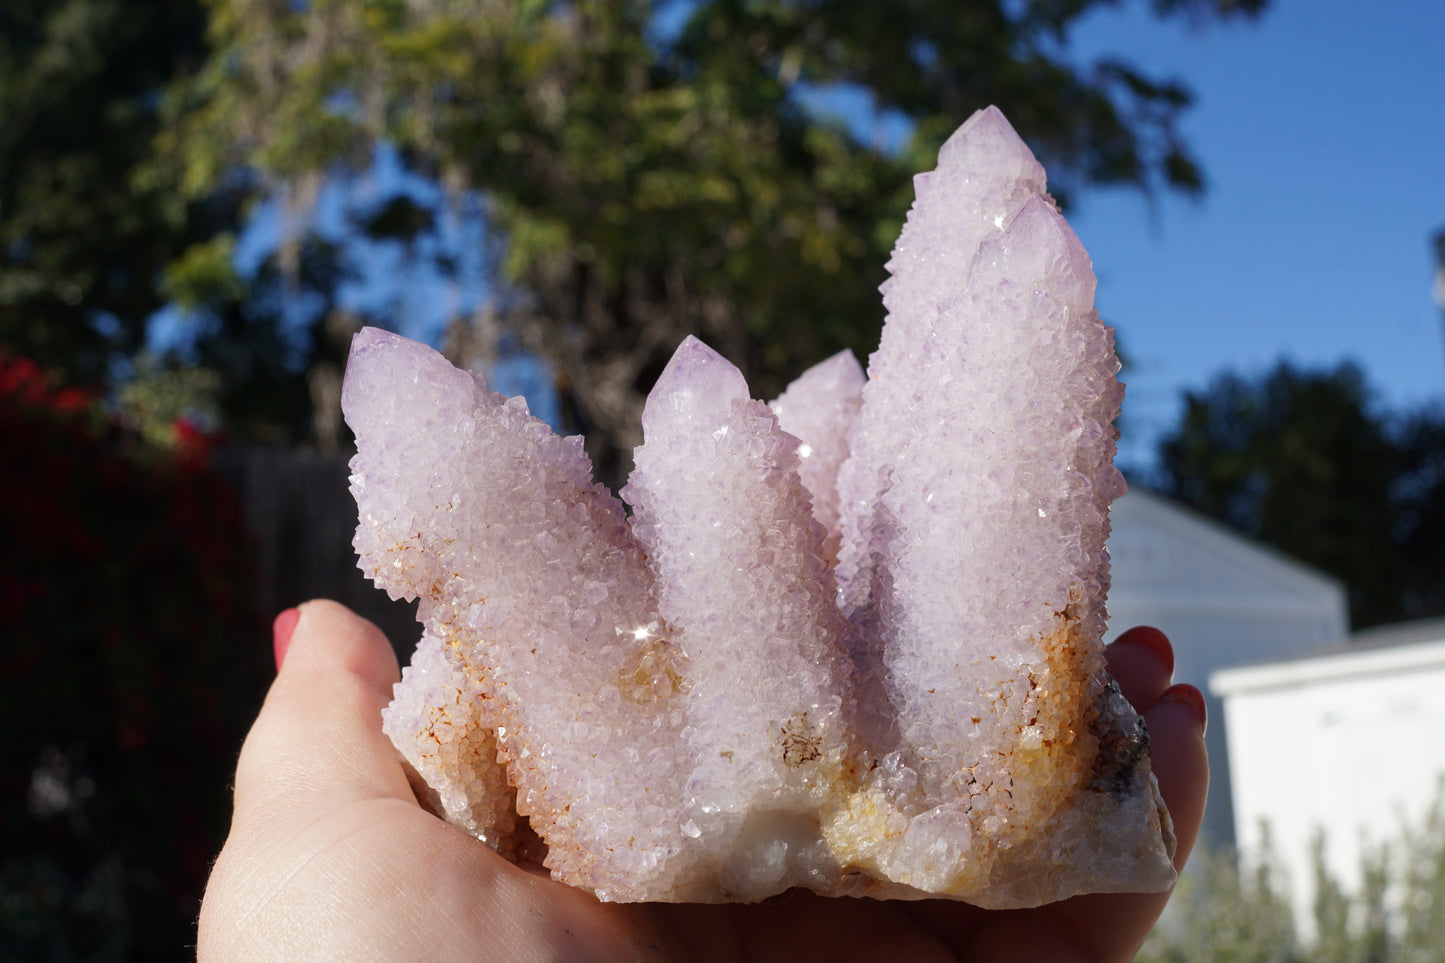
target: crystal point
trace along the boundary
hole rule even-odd
[[[1027,146],[997,107],[991,106],[976,112],[939,148],[938,171],[946,174],[958,170],[970,176],[995,176],[1021,180],[1042,192],[1046,174]]]
[[[679,346],[650,393],[643,415],[644,430],[662,418],[680,418],[719,422],[730,403],[749,398],[746,381],[741,372],[729,361],[695,337],[689,335]]]
[[[848,455],[848,435],[857,414],[866,377],[861,366],[851,352],[845,350],[807,370],[770,404],[783,430],[799,439],[799,475],[811,497],[814,517],[829,531],[829,556],[836,562],[839,513],[837,487],[838,471]]]
[[[992,108],[972,117],[942,149],[937,170],[922,176],[883,291],[888,320],[866,376],[846,352],[810,369],[770,405],[752,400],[741,372],[697,339],[684,340],[648,398],[634,471],[619,501],[594,483],[578,438],[564,439],[427,348],[369,329],[355,338],[342,401],[358,439],[352,479],[361,517],[355,542],[364,569],[395,596],[417,597],[426,632],[383,723],[435,810],[512,859],[541,858],[554,877],[611,900],[753,901],[796,885],[830,895],[947,896],[994,908],[1031,906],[1085,892],[1160,891],[1173,883],[1173,834],[1150,767],[1145,726],[1103,669],[1109,502],[1124,489],[1113,460],[1120,390],[1111,334],[1093,310],[1094,279],[1087,254],[1044,192],[1043,171],[1000,113]]]

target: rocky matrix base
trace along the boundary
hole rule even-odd
[[[1172,827],[1151,773],[1146,729],[1103,669],[1109,506],[1125,485],[1112,464],[1121,391],[1111,334],[1094,312],[1091,261],[1044,191],[1044,172],[1000,113],[992,108],[975,115],[942,147],[937,170],[916,178],[917,195],[882,288],[889,319],[867,377],[849,354],[819,364],[770,404],[752,400],[740,372],[697,340],[684,341],[648,399],[635,471],[619,500],[594,482],[579,438],[558,438],[517,398],[505,399],[428,348],[372,328],[355,337],[342,402],[358,441],[351,486],[361,512],[355,544],[364,570],[395,597],[419,598],[425,632],[383,725],[416,775],[420,795],[441,815],[512,858],[542,858],[554,877],[613,901],[754,901],[797,885],[830,895],[958,898],[989,908],[1033,906],[1084,892],[1161,891],[1174,881]]]

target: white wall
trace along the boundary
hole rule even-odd
[[[1445,629],[1443,624],[1439,641],[1356,650],[1264,666],[1227,670],[1214,674],[1211,687],[1225,700],[1229,756],[1233,773],[1233,798],[1240,851],[1249,853],[1261,844],[1261,827],[1267,823],[1272,843],[1292,884],[1297,913],[1308,932],[1312,898],[1311,841],[1318,830],[1326,833],[1326,863],[1346,888],[1358,887],[1363,848],[1397,837],[1403,820],[1417,821],[1435,798],[1445,765]]]
[[[1208,690],[1209,675],[1219,668],[1311,652],[1343,640],[1349,629],[1342,585],[1290,559],[1256,545],[1213,522],[1157,496],[1135,491],[1117,500],[1111,512],[1112,586],[1109,599],[1110,638],[1135,625],[1153,625],[1168,634],[1176,652],[1176,681],[1194,683],[1205,695],[1210,722],[1206,738],[1211,760],[1211,785],[1204,826],[1205,835],[1217,843],[1235,842],[1226,718],[1221,701]]]

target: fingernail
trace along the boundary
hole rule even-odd
[[[273,623],[273,640],[276,669],[280,670],[291,642],[293,634],[299,620],[301,613],[299,609],[293,607],[283,611],[276,617]]]
[[[1169,688],[1161,697],[1161,701],[1170,701],[1186,707],[1191,711],[1202,734],[1207,731],[1207,709],[1203,694],[1195,687],[1188,684],[1177,684]]]
[[[1142,626],[1130,629],[1114,641],[1143,646],[1152,651],[1165,667],[1168,676],[1172,677],[1176,665],[1172,646],[1164,632],[1152,627]]]

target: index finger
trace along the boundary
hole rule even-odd
[[[411,802],[415,800],[393,747],[381,730],[381,709],[389,702],[400,671],[388,640],[374,625],[333,601],[312,601],[303,605],[279,674],[243,747],[237,769],[233,831],[259,826],[274,827],[307,821],[355,801],[392,798]]]

